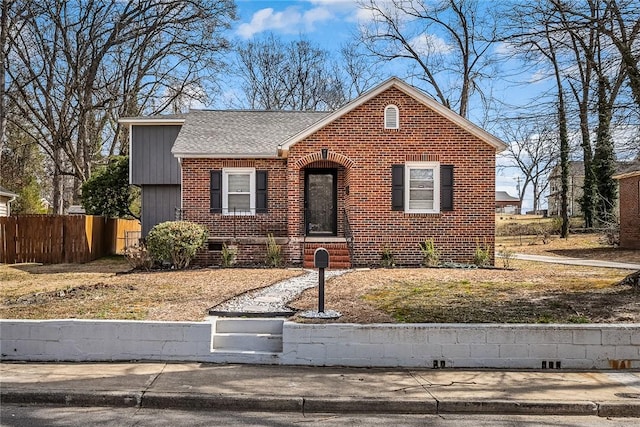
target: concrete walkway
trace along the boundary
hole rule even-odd
[[[635,270],[640,270],[640,263],[624,263],[595,260],[557,256],[548,256],[525,254],[514,254],[512,257],[516,259],[531,261],[551,263],[584,266],[611,268]],[[640,257],[640,251],[639,253],[639,259]]]
[[[245,293],[222,303],[214,307],[210,310],[210,314],[231,314],[239,316],[248,315],[272,315],[288,316],[296,314],[286,305],[307,289],[318,286],[318,270],[304,270],[304,274],[278,282],[270,286],[258,290]],[[348,272],[350,270],[328,270],[324,273],[326,279],[339,276]]]
[[[397,369],[372,369],[229,365],[189,363],[54,363],[1,363],[0,368],[1,404],[53,404],[71,406],[111,406],[210,410],[345,413],[477,413],[545,415],[587,415],[609,417],[640,416],[640,373],[627,371],[606,372]]]

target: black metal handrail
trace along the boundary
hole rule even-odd
[[[343,225],[344,233],[351,262],[353,263],[354,257],[354,242],[353,235],[346,207],[343,212]]]

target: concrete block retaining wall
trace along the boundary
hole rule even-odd
[[[211,351],[212,322],[151,322],[72,320],[2,320],[0,324],[0,351],[3,360],[40,361],[101,361],[146,360],[255,363],[273,363],[299,365],[381,366],[394,367],[433,367],[434,361],[440,366],[459,368],[518,368],[541,369],[543,363],[556,369],[559,361],[561,369],[599,369],[640,368],[640,324],[584,325],[384,324],[368,325],[346,324],[300,324],[285,321],[283,333],[283,353],[270,357],[252,357],[245,354],[228,354]]]
[[[285,322],[282,362],[288,364],[312,365],[384,366],[433,367],[436,362],[438,367],[469,368],[510,368],[539,369],[543,367],[557,369],[560,361],[560,369],[599,369],[640,368],[640,324],[614,325],[517,325],[495,324],[389,324],[367,325],[345,324],[300,324]]]

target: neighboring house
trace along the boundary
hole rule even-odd
[[[515,214],[520,214],[521,210],[521,201],[519,198],[511,196],[507,192],[503,191],[495,191],[495,201],[496,213]]]
[[[640,249],[640,167],[637,170],[613,176],[619,183],[619,198],[620,244],[620,248],[631,249]]]
[[[580,201],[583,195],[584,177],[584,161],[569,161],[568,204],[568,216],[583,216]],[[548,214],[551,216],[561,216],[561,169],[558,164],[552,170],[549,176],[549,194],[547,198],[548,206]],[[633,168],[639,163],[635,162],[628,162],[620,161],[616,163],[616,173],[620,174],[630,168]]]
[[[66,213],[69,215],[85,215],[86,211],[82,205],[72,205],[70,206],[69,206]]]
[[[312,265],[313,251],[320,245],[329,249],[332,267],[355,265],[379,265],[384,248],[390,249],[398,265],[419,265],[422,259],[420,245],[432,238],[442,260],[472,262],[477,245],[486,245],[492,255],[494,250],[495,210],[495,154],[507,148],[503,142],[402,81],[392,78],[334,112],[234,111],[193,111],[181,117],[124,118],[119,121],[131,128],[131,182],[142,187],[143,236],[158,222],[175,219],[177,209],[181,218],[207,226],[210,236],[208,250],[200,255],[199,262],[219,262],[222,243],[237,245],[239,263],[264,263],[266,235],[272,233],[283,247],[284,260],[290,264]]]
[[[582,216],[580,201],[583,195],[584,177],[584,161],[570,161],[569,163],[567,208],[569,216]],[[547,198],[548,214],[551,216],[561,216],[561,197],[562,193],[561,176],[561,167],[558,165],[551,170],[549,177],[549,194]]]
[[[7,190],[0,186],[0,217],[10,216],[11,212],[11,203],[16,199],[17,195],[14,193]]]

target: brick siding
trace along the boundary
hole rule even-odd
[[[343,213],[347,214],[353,237],[353,266],[379,265],[383,248],[390,248],[398,265],[419,265],[421,261],[419,244],[426,239],[433,239],[443,261],[471,262],[478,244],[487,245],[493,258],[495,218],[495,149],[471,134],[397,89],[391,88],[365,103],[291,147],[287,159],[255,159],[234,160],[187,158],[182,160],[182,190],[183,218],[206,226],[212,237],[238,242],[240,237],[264,237],[268,233],[283,237],[286,260],[290,264],[302,263],[304,244],[304,168],[336,168],[338,172],[338,236],[344,236]],[[423,160],[454,166],[454,210],[433,214],[410,214],[391,210],[391,165]],[[209,184],[210,170],[233,166],[254,167],[258,170],[268,170],[268,213],[251,216],[226,216],[210,213]],[[384,109],[389,103],[399,107],[400,129],[384,130]],[[240,261],[257,262],[262,246],[254,244],[250,254],[240,247]],[[213,262],[217,255],[203,254],[199,260]],[[323,160],[320,153],[323,148],[329,149],[327,159]]]

